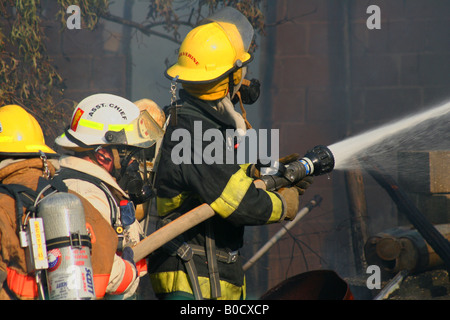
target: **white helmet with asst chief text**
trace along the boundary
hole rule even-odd
[[[149,114],[147,111],[140,111],[136,105],[127,99],[115,95],[102,93],[92,95],[84,99],[78,104],[73,113],[69,127],[65,131],[62,135],[56,138],[55,143],[63,148],[77,150],[88,150],[103,145],[125,145],[143,148],[150,147],[163,137],[163,132],[160,127]]]

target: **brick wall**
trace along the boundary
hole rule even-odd
[[[450,3],[444,0],[332,1],[281,0],[268,2],[268,25],[262,60],[264,98],[262,127],[280,128],[280,154],[301,153],[318,144],[329,145],[346,137],[379,125],[450,98]],[[289,236],[284,237],[271,250],[266,261],[262,261],[258,267],[267,270],[269,288],[289,276],[313,269],[332,269],[344,276],[360,274],[366,270],[355,270],[350,235],[349,213],[345,179],[343,172],[335,171],[328,176],[317,177],[314,184],[303,199],[303,204],[315,194],[323,196],[323,204],[311,212],[290,232],[296,239]],[[370,178],[364,175],[369,232],[373,233],[403,221],[391,199]],[[381,29],[369,30],[366,25],[367,15],[366,10],[373,3],[381,8]],[[269,226],[269,236],[278,230],[280,225]]]

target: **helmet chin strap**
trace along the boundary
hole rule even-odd
[[[252,127],[248,120],[246,116],[246,111],[243,104],[241,95],[240,91],[237,91],[236,94],[239,100],[240,109],[241,109],[242,116],[245,122],[247,130],[252,128]]]
[[[121,170],[121,163],[119,153],[117,147],[113,146],[111,148],[113,156],[114,168],[117,171],[115,172],[120,172]]]
[[[245,66],[241,68],[242,75],[239,83],[235,85],[234,82],[234,73],[230,73],[229,77],[229,86],[230,90],[228,95],[218,103],[218,109],[221,109],[232,118],[236,125],[236,128],[243,130],[244,134],[247,130],[253,128],[247,119],[246,113],[239,90],[243,82],[247,72],[247,67]],[[231,101],[235,94],[238,98],[242,115],[235,111],[233,103]]]
[[[247,68],[246,66],[242,66],[242,64],[239,59],[236,63],[236,69],[232,72],[229,75],[229,82],[228,80],[229,88],[229,92],[230,98],[231,100],[235,97],[234,96],[239,90],[245,77],[247,72]],[[234,79],[234,74],[240,69],[241,71],[241,77],[238,83],[235,86]]]
[[[69,132],[70,127],[67,127],[64,132],[68,140],[82,148],[88,149],[92,149],[92,146],[86,144],[80,140],[78,139]]]
[[[229,95],[231,100],[233,98],[235,93],[240,89],[238,87],[236,90],[236,86],[234,84],[234,72],[232,72],[228,75],[229,79],[228,81],[229,91]],[[239,87],[239,84],[238,85]]]

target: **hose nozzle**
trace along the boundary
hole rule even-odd
[[[322,145],[318,145],[313,148],[306,153],[304,157],[300,160],[305,166],[309,168],[309,172],[307,172],[307,175],[312,175],[316,176],[331,172],[333,170],[335,163],[334,157],[330,149]]]
[[[267,190],[277,190],[283,187],[293,185],[309,175],[318,176],[332,171],[335,163],[334,156],[328,148],[322,145],[318,145],[307,152],[303,158],[297,161],[294,161],[288,164],[275,175],[265,175],[261,177],[265,184]]]

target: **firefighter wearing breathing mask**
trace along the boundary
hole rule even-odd
[[[286,218],[293,218],[298,210],[299,194],[294,188],[287,188],[288,198],[280,192],[270,192],[256,187],[255,180],[247,174],[248,165],[228,164],[225,159],[222,163],[197,163],[193,158],[198,151],[194,150],[195,140],[191,140],[192,149],[190,163],[175,164],[171,157],[173,148],[180,142],[170,137],[177,128],[186,130],[194,136],[195,125],[201,123],[202,133],[210,129],[219,129],[224,137],[224,157],[228,147],[234,149],[236,141],[227,139],[225,130],[233,128],[237,139],[246,132],[249,126],[243,116],[235,110],[233,102],[246,74],[246,67],[252,58],[248,50],[253,37],[253,28],[245,17],[237,10],[227,7],[207,19],[204,23],[190,31],[182,43],[179,51],[178,62],[166,71],[166,77],[182,84],[183,89],[179,91],[180,102],[171,106],[170,119],[162,144],[160,164],[156,176],[157,198],[157,211],[163,225],[203,203],[209,204],[216,212],[215,216],[191,229],[158,250],[149,257],[149,273],[155,294],[159,299],[246,299],[245,282],[239,250],[243,244],[244,227],[248,225],[263,225],[282,221]],[[203,141],[202,148],[211,143]]]
[[[110,285],[107,292],[112,295],[128,298],[134,294],[139,282],[139,274],[142,269],[141,277],[146,270],[145,261],[138,262],[137,266],[133,265],[132,248],[143,236],[142,229],[135,215],[135,206],[147,201],[151,196],[152,191],[147,180],[148,176],[143,176],[139,164],[141,160],[145,162],[145,150],[151,147],[162,138],[163,131],[146,110],[141,111],[134,103],[116,95],[108,94],[95,94],[84,99],[75,107],[70,124],[63,134],[56,138],[55,143],[68,153],[60,158],[61,171],[57,174],[65,183],[69,189],[83,196],[95,206],[116,231],[119,240],[115,268],[117,278],[122,280]],[[122,279],[128,279],[126,283]]]
[[[8,105],[0,108],[0,237],[0,300],[18,299],[23,300],[31,300],[43,298],[37,282],[36,275],[30,263],[26,253],[30,244],[24,244],[21,236],[24,232],[29,216],[27,201],[33,204],[35,194],[54,177],[59,167],[58,154],[52,149],[46,145],[42,130],[35,118],[23,108],[17,105]],[[79,197],[84,209],[86,227],[90,231],[91,259],[96,298],[103,298],[109,281],[116,251],[113,246],[117,243],[117,237],[111,226],[102,218],[100,213],[84,198]],[[112,282],[118,282],[117,275],[113,275]]]

